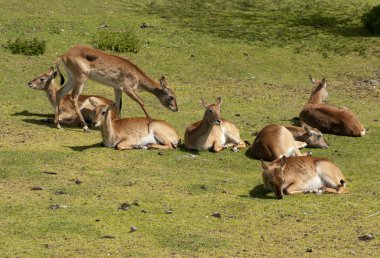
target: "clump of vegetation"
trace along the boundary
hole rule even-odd
[[[364,14],[363,15],[361,19],[364,26],[369,32],[379,35],[380,33],[380,5],[373,7],[370,11]]]
[[[21,54],[29,56],[36,55],[41,55],[45,53],[46,47],[46,43],[44,40],[40,40],[36,38],[30,39],[20,38],[15,39],[17,40],[11,41],[13,40],[8,40],[8,41],[4,47],[10,50],[12,54]]]
[[[138,53],[140,46],[139,41],[133,31],[130,30],[116,31],[100,30],[96,38],[93,39],[92,43],[94,47],[103,50],[109,50],[117,52],[129,52]]]

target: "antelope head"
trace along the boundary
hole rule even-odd
[[[307,143],[308,147],[321,148],[329,148],[329,145],[325,139],[320,131],[316,128],[309,126],[305,123],[302,122],[301,124],[306,133],[304,141]]]
[[[283,172],[287,162],[285,155],[281,158],[276,160],[269,164],[270,165],[265,164],[263,160],[261,160],[261,164],[263,169],[263,173],[267,179],[267,182],[263,182],[265,183],[272,189],[275,194],[276,199],[282,199],[283,197],[284,182],[285,182],[284,174]]]
[[[221,104],[222,102],[221,97],[218,97],[215,104],[207,104],[207,102],[202,99],[202,103],[205,109],[205,112],[203,120],[206,120],[207,123],[211,125],[219,125],[222,123],[221,114]]]
[[[316,80],[311,76],[309,76],[309,77],[311,81],[314,85],[313,91],[312,91],[309,102],[311,102],[317,104],[328,101],[327,82],[324,77],[322,80]]]
[[[51,81],[56,77],[58,73],[54,70],[53,66],[52,68],[51,66],[47,72],[42,74],[28,83],[28,87],[34,89],[41,90],[45,90],[51,85]]]
[[[164,76],[163,75],[160,79],[160,93],[159,100],[163,106],[167,107],[169,109],[174,112],[178,112],[178,108],[175,95],[173,90],[167,87],[167,82]]]
[[[92,122],[92,126],[97,127],[101,126],[105,121],[110,111],[114,109],[116,112],[116,105],[117,104],[113,103],[109,105],[102,105],[99,103],[93,98],[88,98],[89,102],[94,106],[94,117]],[[112,116],[116,117],[116,113]]]

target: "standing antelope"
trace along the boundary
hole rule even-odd
[[[350,109],[343,107],[339,108],[331,105],[321,103],[328,97],[327,87],[327,83],[325,79],[320,80],[316,80],[311,77],[309,78],[315,86],[308,102],[304,107],[300,114],[300,118],[301,122],[304,122],[313,127],[318,128],[321,132],[334,134],[338,135],[359,137],[365,135],[366,131],[362,125]]]
[[[295,126],[285,126],[285,127],[292,135],[295,140],[298,141],[306,143],[306,148],[307,147],[318,148],[328,148],[329,146],[325,139],[324,138],[321,132],[316,128],[311,127],[304,123],[301,123],[301,127]],[[305,146],[299,146],[301,147],[305,147]]]
[[[56,99],[56,95],[59,88],[55,80],[57,73],[52,66],[48,71],[40,75],[28,83],[28,86],[33,89],[44,90],[50,102],[54,109],[57,104]],[[88,95],[80,95],[78,99],[78,103],[80,111],[85,121],[87,121],[91,123],[94,118],[94,114],[95,108],[88,100],[90,97],[96,100],[98,104],[107,105],[114,103],[110,100],[100,96]],[[59,123],[67,125],[73,125],[78,126],[81,122],[75,111],[69,95],[65,95],[61,100],[60,106]]]
[[[228,121],[221,118],[220,109],[222,101],[220,97],[218,97],[215,104],[207,104],[202,98],[202,103],[206,110],[205,111],[203,119],[188,126],[185,133],[185,145],[187,149],[202,150],[211,150],[215,152],[218,152],[231,146],[235,149],[240,148],[245,148],[246,146],[244,142],[240,139],[239,130],[235,125]]]
[[[90,79],[114,88],[115,100],[120,115],[122,92],[125,92],[128,96],[139,104],[148,118],[150,117],[145,109],[143,101],[134,91],[138,89],[150,92],[156,96],[163,105],[173,111],[178,111],[176,100],[173,90],[167,87],[167,83],[164,77],[161,78],[159,83],[149,77],[138,67],[126,58],[121,57],[108,54],[102,51],[84,46],[74,46],[64,54],[58,58],[56,66],[59,73],[59,63],[63,63],[67,72],[68,80],[57,93],[57,103],[59,103],[62,97],[73,88],[71,95],[74,107],[80,119],[84,125],[83,129],[88,131],[88,127],[79,111],[77,103],[79,94],[80,94],[87,80]],[[55,123],[59,129],[59,113],[60,105],[56,105],[55,116]]]
[[[309,152],[302,154],[299,150],[299,148],[307,146],[305,142],[296,142],[292,135],[284,126],[274,125],[273,124],[265,127],[259,132],[254,141],[251,147],[248,151],[249,155],[256,159],[262,159],[268,161],[272,161],[279,158],[283,156],[289,157],[290,156],[307,156],[312,154]]]
[[[118,150],[141,149],[153,148],[156,149],[176,149],[180,141],[180,139],[174,127],[162,120],[157,120],[143,117],[115,119],[117,110],[115,104],[107,105],[101,105],[94,99],[90,98],[90,102],[95,106],[95,117],[93,123],[95,127],[101,127],[101,132],[104,146],[118,149]]]
[[[311,193],[309,192],[320,193],[326,192],[335,193],[347,193],[348,189],[346,188],[345,179],[340,169],[332,162],[327,159],[312,157],[284,157],[275,160],[268,165],[261,161],[263,171],[262,175],[265,188],[274,192],[277,199],[282,199],[284,194]]]

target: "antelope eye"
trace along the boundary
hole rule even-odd
[[[175,99],[173,98],[175,97],[171,96],[168,98],[172,101]]]
[[[321,135],[317,135],[317,139],[320,139],[321,137]]]
[[[106,111],[102,111],[101,114],[102,115],[104,116],[106,113]]]
[[[44,78],[40,78],[40,81],[43,82],[46,80]]]
[[[208,109],[208,111],[212,113],[214,111],[212,109]]]

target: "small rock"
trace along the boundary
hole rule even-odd
[[[140,26],[140,28],[145,29],[143,28],[148,28],[149,27],[144,21]]]
[[[221,218],[221,213],[217,212],[213,212],[211,216],[212,216],[216,218]]]
[[[222,193],[227,193],[227,191],[228,190],[224,189],[223,188]]]
[[[231,149],[231,151],[235,152],[234,153],[238,152],[238,148],[235,146],[234,145]]]
[[[58,195],[62,195],[67,193],[63,191],[62,191],[56,191],[55,194]]]
[[[241,114],[240,113],[236,113],[235,116],[240,116]]]
[[[196,56],[192,54],[189,56],[193,58]]]
[[[147,213],[147,211],[145,210],[141,210],[141,213]]]
[[[130,231],[131,233],[136,231],[137,229],[137,227],[133,226],[131,226]]]
[[[168,209],[164,212],[166,212],[166,214],[172,214],[174,212],[170,209]]]
[[[374,237],[372,234],[366,234],[368,235],[359,236],[358,239],[362,241],[369,241],[375,238]]]
[[[82,184],[82,181],[78,179],[77,179],[73,182],[76,182],[74,183],[78,185]]]
[[[311,252],[309,253],[313,252],[312,248],[308,248],[307,247],[306,252]]]
[[[128,211],[131,206],[130,204],[126,203],[122,203],[119,207],[118,209],[127,211],[127,209]]]
[[[199,187],[203,190],[208,190],[208,187],[206,185],[202,185]]]
[[[132,204],[136,206],[140,206],[140,204],[138,200],[135,200],[135,202],[134,200]]]
[[[47,171],[43,171],[43,173],[50,175],[57,175],[57,173],[55,172]]]
[[[100,219],[96,219],[95,222],[100,222]]]
[[[375,119],[372,121],[377,122],[379,121],[379,119]]]
[[[165,154],[161,151],[159,151],[158,154],[159,155],[161,156]]]
[[[53,204],[55,205],[50,205],[49,208],[50,209],[54,210],[59,209],[63,209],[69,207],[65,205]]]
[[[54,248],[53,247],[53,246],[48,244],[45,244],[45,248],[48,249]]]
[[[104,235],[106,236],[102,236],[101,238],[106,239],[115,239],[115,237],[110,235]]]
[[[35,191],[42,190],[44,189],[40,186],[33,186],[35,187],[31,187],[31,190]]]

